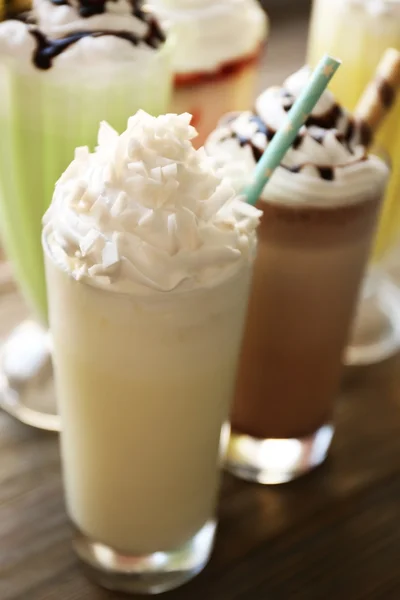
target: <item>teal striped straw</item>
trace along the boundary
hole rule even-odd
[[[321,60],[312,74],[305,88],[304,88],[289,112],[285,123],[274,136],[256,166],[252,183],[243,192],[249,204],[255,205],[262,192],[272,175],[274,170],[280,163],[296,137],[300,129],[305,122],[320,98],[335,73],[342,62],[326,55]]]

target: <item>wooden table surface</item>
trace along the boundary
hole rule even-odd
[[[200,576],[182,588],[164,595],[167,600],[400,600],[400,356],[375,367],[347,372],[336,415],[337,431],[329,460],[312,474],[286,486],[266,487],[245,483],[225,474],[219,513],[220,525],[216,547],[210,564]],[[0,414],[0,600],[109,600],[122,597],[102,590],[87,582],[70,547],[70,530],[64,509],[57,436],[34,430],[20,424],[5,414]],[[269,47],[267,80],[279,82],[292,68],[301,64],[304,53],[306,22],[304,17],[298,16],[293,20],[276,28]],[[4,337],[28,312],[13,285],[8,266],[0,268],[0,336]]]

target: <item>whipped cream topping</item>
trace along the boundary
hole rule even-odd
[[[35,53],[36,47],[36,43],[34,38],[29,32],[29,28],[27,24],[16,20],[6,20],[1,22],[0,23],[0,57],[9,56],[14,58],[19,61],[28,63]]]
[[[137,1],[125,0],[96,0],[92,2],[83,0],[33,0],[33,14],[40,25],[41,30],[47,35],[54,38],[62,37],[75,31],[94,30],[129,31],[134,33],[142,39],[146,37],[149,29],[148,19],[145,18],[148,13],[141,10]]]
[[[86,147],[77,149],[75,159],[57,183],[52,203],[44,218],[44,236],[51,253],[59,265],[78,279],[83,278],[96,285],[123,292],[187,290],[214,284],[254,257],[256,241],[255,231],[261,212],[241,201],[228,181],[216,175],[203,149],[195,151],[191,141],[197,133],[190,123],[191,115],[166,115],[155,118],[140,110],[135,116],[129,119],[127,130],[120,136],[106,122],[101,124],[97,149],[92,155]]]
[[[365,147],[366,131],[347,111],[338,104],[330,91],[326,90],[297,136],[292,147],[286,154],[280,166],[275,172],[263,193],[263,198],[269,201],[327,206],[346,204],[364,200],[366,195],[380,193],[387,177],[387,168],[381,160],[373,156],[368,156]],[[282,87],[269,88],[259,96],[256,102],[255,113],[247,112],[226,116],[207,141],[206,150],[215,160],[222,175],[229,177],[236,188],[241,189],[249,182],[256,164],[276,132],[286,122],[287,114],[300,92],[306,84],[311,72],[308,68],[303,68],[285,81]]]
[[[160,19],[165,29],[172,29],[176,38],[179,51],[175,53],[174,62],[175,73],[180,74],[211,73],[217,71],[225,64],[232,61],[249,57],[255,53],[266,38],[268,27],[267,17],[256,0],[149,0],[149,4]]]
[[[30,60],[36,68],[49,69],[55,64],[71,64],[75,66],[77,61],[85,63],[93,66],[104,61],[114,64],[129,61],[137,63],[152,55],[165,42],[165,37],[156,20],[148,10],[142,10],[136,0],[114,0],[107,2],[103,0],[34,0],[32,11],[25,16],[25,22],[7,21],[0,23],[0,53],[19,59]]]

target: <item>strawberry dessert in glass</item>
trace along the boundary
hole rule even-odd
[[[175,91],[172,101],[171,111],[179,114],[186,111],[194,116],[192,123],[199,132],[199,136],[195,141],[197,146],[202,145],[219,120],[225,113],[239,111],[251,108],[253,102],[258,60],[268,34],[268,18],[257,0],[151,0],[149,3],[163,24],[176,38],[177,49],[174,60],[175,80]]]

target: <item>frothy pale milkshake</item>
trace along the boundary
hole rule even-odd
[[[97,543],[126,558],[125,568],[115,563],[110,578],[97,577],[106,585],[120,589],[149,591],[171,587],[194,575],[206,562],[212,546],[215,506],[219,482],[218,465],[221,426],[228,416],[247,303],[251,265],[255,251],[255,233],[260,211],[241,203],[230,184],[215,175],[205,154],[191,147],[195,131],[189,124],[190,115],[168,115],[154,119],[142,111],[129,120],[127,131],[120,136],[103,122],[95,154],[82,147],[56,187],[53,202],[45,218],[44,242],[57,389],[63,422],[62,447],[68,513],[81,535],[76,546],[81,556],[100,571],[110,567],[90,552]],[[115,580],[125,570],[125,581]]]
[[[223,114],[230,111],[247,110],[253,105],[258,59],[268,34],[268,20],[257,0],[150,0],[150,4],[165,28],[173,33],[176,43],[176,51],[174,55],[175,89],[172,100],[172,112],[188,111],[192,113],[199,135],[195,142],[197,146],[203,145],[205,140]]]
[[[349,114],[336,103],[330,92],[326,91],[300,131],[293,145],[265,189],[258,205],[264,212],[260,229],[260,241],[232,419],[232,433],[228,463],[237,474],[266,483],[278,483],[292,478],[316,465],[324,459],[331,440],[334,400],[339,388],[342,353],[346,343],[359,287],[366,261],[388,172],[380,159],[367,155],[362,142],[362,132]],[[255,113],[245,113],[224,122],[209,139],[206,149],[214,155],[222,170],[239,187],[245,184],[266,147],[279,127],[285,122],[286,115],[310,74],[305,68],[288,79],[282,87],[270,88],[257,99]]]

